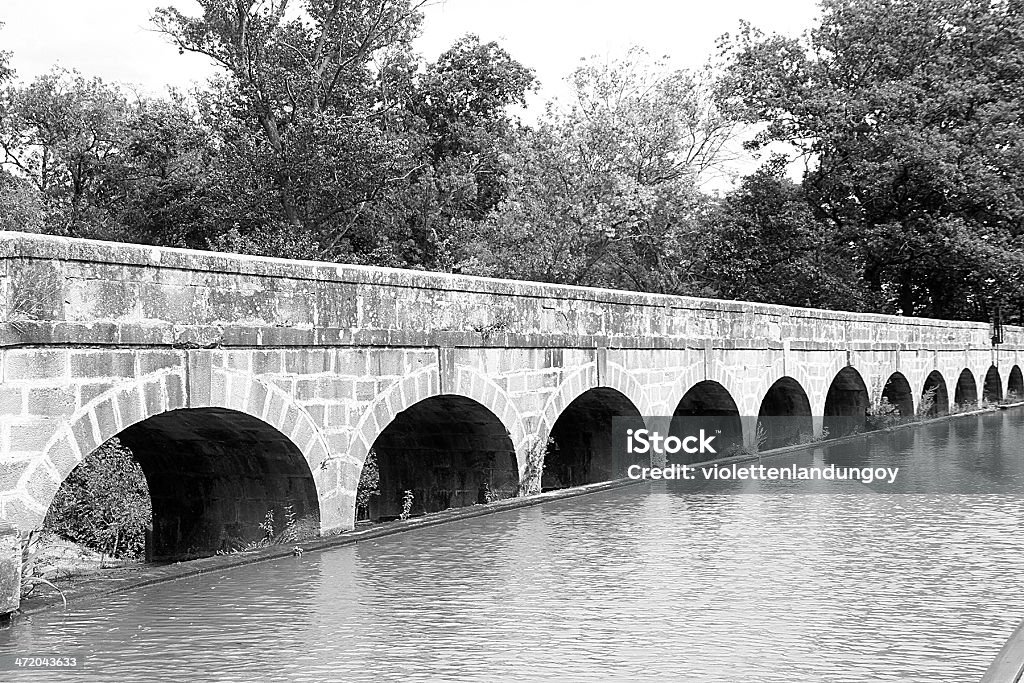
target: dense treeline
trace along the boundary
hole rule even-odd
[[[711,69],[675,70],[636,49],[617,61],[590,60],[571,75],[572,101],[552,104],[529,126],[516,115],[538,85],[533,72],[499,46],[468,35],[428,64],[411,47],[421,23],[422,0],[200,0],[203,16],[189,17],[172,8],[157,10],[155,24],[179,50],[204,54],[221,66],[220,75],[197,92],[145,98],[103,81],[60,70],[21,84],[0,57],[0,228],[126,241],[824,307],[990,321],[998,309],[1007,323],[1024,318],[1024,143],[1024,18],[1019,1],[823,0],[819,26],[800,37],[766,36],[747,26],[722,39]],[[724,195],[704,191],[750,133],[749,147],[768,151],[767,162]],[[789,179],[793,160],[803,160],[806,171],[798,183]]]

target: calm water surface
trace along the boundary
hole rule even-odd
[[[678,485],[645,484],[436,527],[304,556],[141,589],[65,612],[57,610],[27,618],[0,633],[0,652],[84,653],[87,665],[64,679],[77,681],[224,680],[263,681],[587,680],[746,681],[977,681],[1024,612],[1024,412],[1017,410],[957,420],[772,459],[771,464],[899,465],[897,487],[823,482],[730,484],[689,491]],[[53,671],[39,674],[0,672],[1,680],[63,680]]]

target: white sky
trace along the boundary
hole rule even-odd
[[[691,0],[439,0],[427,10],[419,50],[431,60],[465,33],[476,33],[484,40],[498,40],[516,59],[535,70],[544,89],[530,103],[534,105],[565,94],[564,79],[585,56],[620,56],[630,45],[638,45],[680,67],[699,67],[713,52],[717,36],[736,29],[741,18],[768,32],[797,33],[810,27],[818,13],[816,0],[713,0],[704,3]],[[0,0],[0,50],[13,52],[12,64],[23,82],[57,65],[139,88],[143,93],[162,94],[168,85],[186,89],[203,82],[214,70],[205,58],[192,54],[178,55],[177,50],[151,29],[149,19],[155,7],[172,4],[190,15],[199,13],[196,0]]]
[[[680,66],[698,66],[713,50],[716,36],[735,29],[742,18],[765,30],[796,33],[810,26],[817,12],[815,0],[713,0],[707,3],[682,0],[441,0],[428,10],[419,48],[427,58],[434,58],[460,36],[473,31],[485,40],[498,39],[515,58],[536,70],[547,94],[559,94],[562,80],[584,56],[621,54],[631,43],[639,45],[656,55],[667,55]],[[149,26],[153,8],[170,3],[191,14],[199,7],[193,0],[0,0],[0,50],[13,51],[13,64],[25,81],[50,69],[55,64],[114,81],[141,86],[152,93],[161,93],[167,84],[182,87],[204,80],[211,70],[204,57],[180,54]]]

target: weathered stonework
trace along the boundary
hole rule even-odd
[[[301,456],[315,489],[320,531],[328,534],[353,527],[356,489],[363,461],[381,433],[402,412],[433,396],[469,398],[495,417],[512,445],[521,475],[528,467],[530,449],[544,443],[554,424],[575,399],[597,386],[616,390],[642,415],[671,415],[689,388],[711,380],[728,391],[741,415],[756,415],[771,385],[789,376],[803,388],[819,431],[831,382],[844,367],[852,366],[875,395],[896,371],[908,381],[916,407],[929,372],[940,371],[952,402],[962,370],[970,370],[980,398],[984,379],[994,365],[1003,396],[1024,363],[1024,329],[1006,328],[1003,345],[992,347],[989,325],[839,312],[475,278],[431,273],[250,257],[0,232],[0,519],[26,529],[38,527],[61,481],[98,445],[131,427],[168,411],[214,409],[240,412],[283,434]],[[211,481],[224,473],[198,472],[188,471]],[[248,489],[238,495],[250,501],[258,494]]]
[[[22,549],[18,529],[9,525],[0,523],[0,616],[10,613],[17,609],[20,601],[21,585],[21,571]]]

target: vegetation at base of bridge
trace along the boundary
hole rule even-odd
[[[58,490],[44,521],[44,528],[66,539],[114,558],[139,559],[145,554],[145,532],[152,522],[152,508],[149,490],[143,471],[128,448],[115,437],[90,454],[72,472]]]
[[[750,25],[722,38],[706,69],[679,71],[635,48],[619,60],[590,59],[569,76],[573,98],[550,104],[529,124],[515,112],[538,86],[533,72],[498,44],[467,35],[429,64],[413,51],[426,1],[200,0],[201,13],[191,17],[170,6],[156,11],[154,24],[179,51],[204,54],[223,68],[204,88],[147,98],[98,79],[60,70],[22,83],[0,56],[0,227],[115,240],[822,307],[989,321],[999,307],[1006,322],[1021,322],[1024,299],[1022,92],[1017,83],[1024,52],[1024,16],[1019,0],[823,0],[819,25],[800,37],[765,35]],[[746,150],[772,152],[763,165],[722,195],[703,190]],[[797,183],[786,170],[802,159],[806,169]]]

